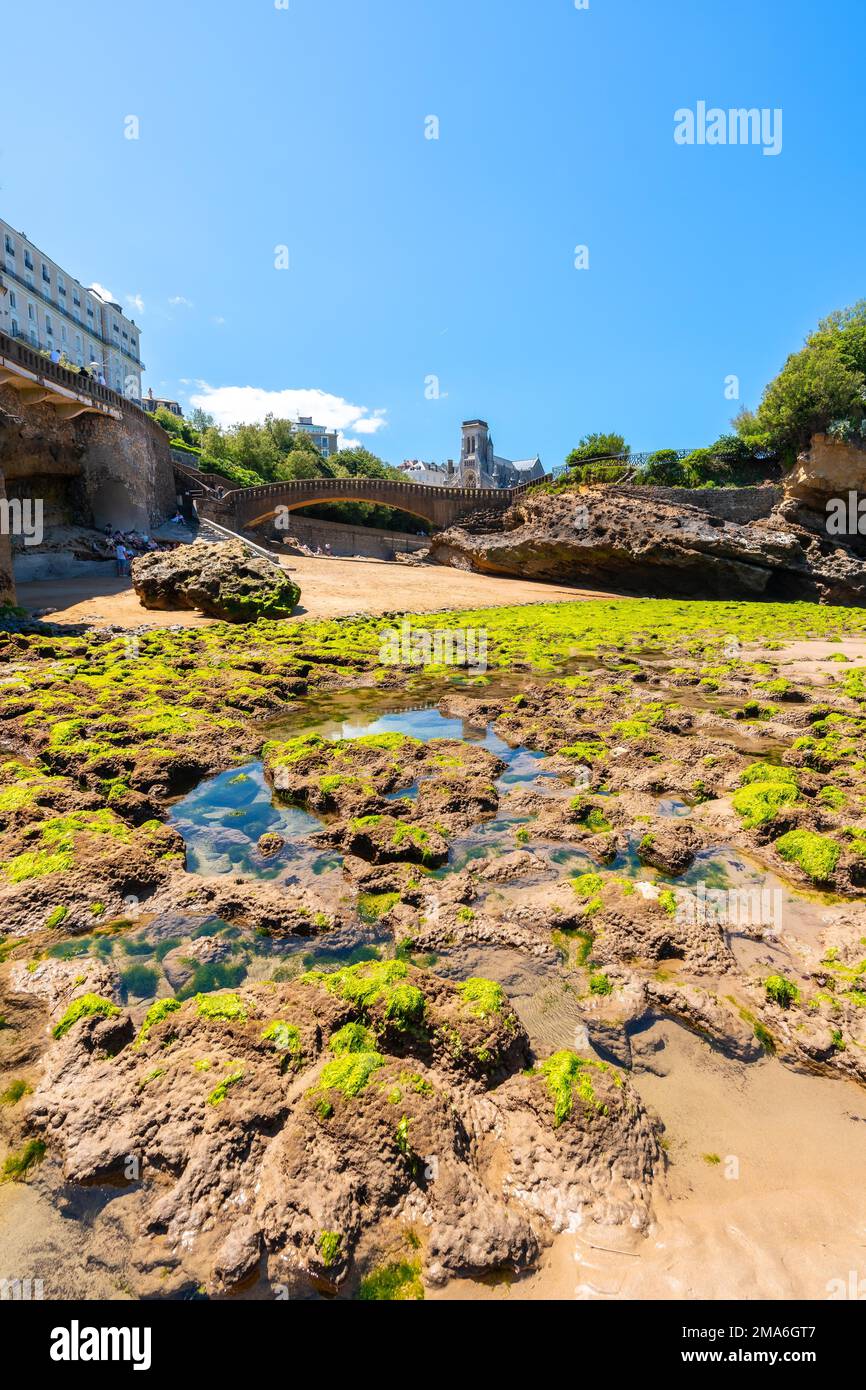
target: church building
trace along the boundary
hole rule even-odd
[[[463,422],[458,482],[462,486],[485,488],[510,488],[524,482],[534,481],[543,477],[543,468],[539,457],[512,461],[496,454],[488,424],[479,418]]]

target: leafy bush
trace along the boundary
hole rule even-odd
[[[615,433],[592,433],[583,437],[566,458],[566,464],[571,467],[593,460],[620,458],[630,453],[630,446],[627,445],[623,436]]]

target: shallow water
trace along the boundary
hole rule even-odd
[[[491,1293],[489,1286],[472,1285],[469,1297],[655,1297],[722,1296],[733,1291],[752,1297],[822,1297],[822,1281],[857,1256],[866,1219],[859,1183],[866,1157],[866,1100],[853,1086],[819,1077],[797,1076],[772,1059],[746,1067],[719,1055],[674,1023],[653,1021],[633,1038],[636,1086],[667,1123],[672,1170],[658,1198],[659,1226],[643,1243],[606,1233],[603,1253],[589,1232],[559,1239],[537,1274]],[[178,997],[270,979],[287,979],[310,967],[329,968],[393,952],[391,932],[359,918],[354,926],[320,938],[279,940],[215,918],[166,913],[142,916],[121,930],[104,929],[51,946],[48,955],[71,958],[93,955],[117,967],[125,1000],[138,1013],[156,997]],[[727,844],[704,849],[687,872],[673,881],[640,863],[635,834],[613,864],[601,867],[580,847],[544,840],[532,832],[532,817],[503,811],[453,839],[448,864],[430,876],[436,880],[518,848],[521,826],[543,867],[515,883],[480,885],[481,902],[513,906],[576,874],[592,871],[715,891],[767,889],[776,897],[784,942],[771,930],[760,940],[732,925],[726,938],[742,972],[784,971],[798,940],[814,941],[825,904],[818,894],[799,893]],[[210,777],[172,805],[169,820],[185,839],[189,873],[242,875],[278,884],[312,886],[333,902],[348,895],[340,856],[313,843],[323,819],[274,800],[259,761]],[[571,796],[537,751],[507,745],[490,727],[440,714],[436,706],[443,684],[419,681],[406,693],[356,689],[301,702],[267,729],[269,738],[290,738],[304,731],[335,739],[394,732],[420,739],[460,739],[489,749],[506,764],[497,784],[503,795],[518,788]],[[586,1002],[556,964],[504,947],[457,944],[424,961],[449,979],[484,975],[502,983],[540,1055],[562,1047],[592,1048]],[[777,757],[783,747],[754,726],[726,726],[725,738],[763,756]],[[741,1185],[724,1184],[704,1153],[740,1156],[744,1175]],[[693,814],[689,804],[672,795],[657,800],[657,814],[682,820]],[[258,839],[268,831],[281,835],[285,846],[271,858],[258,852]],[[838,1150],[839,1191],[832,1190],[827,1144]],[[787,1192],[802,1203],[788,1232]],[[496,687],[515,691],[526,678],[513,674]],[[417,784],[392,798],[417,796]]]

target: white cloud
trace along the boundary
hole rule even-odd
[[[145,311],[144,301],[139,293],[134,295],[127,295],[126,300],[128,304],[139,312],[143,314]]]
[[[176,295],[169,298],[168,303],[172,306],[177,306],[191,308],[194,306],[189,299],[182,295]]]
[[[104,300],[112,302],[116,302],[115,297],[109,290],[97,282],[91,284],[90,289],[99,295]]]
[[[204,382],[198,382],[199,392],[190,396],[191,404],[212,414],[220,425],[229,426],[238,423],[261,423],[269,412],[280,418],[296,419],[300,416],[312,416],[314,423],[341,434],[347,429],[364,436],[373,435],[387,426],[386,412],[381,409],[372,410],[318,389],[287,389],[274,391],[248,386],[212,387]]]
[[[224,325],[226,321],[225,318],[219,315],[214,315],[211,320],[214,324],[219,326]]]

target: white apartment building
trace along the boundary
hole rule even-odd
[[[300,417],[294,425],[295,431],[301,431],[310,435],[316,446],[326,459],[339,451],[338,439],[338,431],[328,431],[326,427],[314,423],[312,417]]]
[[[0,218],[0,331],[41,351],[57,351],[77,367],[95,364],[106,385],[133,400],[141,400],[141,375],[144,368],[140,354],[140,332],[134,321],[125,315],[118,304],[105,299],[94,290],[85,287],[41,251],[27,237]]]

